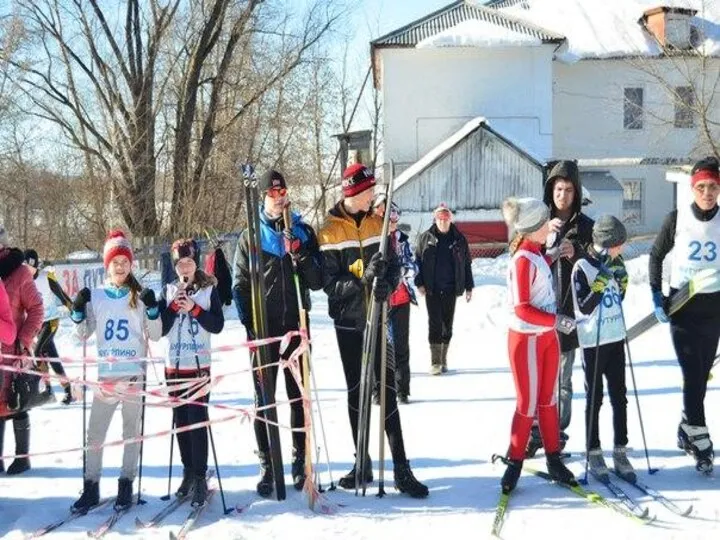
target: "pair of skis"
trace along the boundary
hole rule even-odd
[[[266,308],[266,290],[264,278],[264,263],[262,249],[260,227],[258,178],[252,165],[246,164],[241,166],[244,185],[248,240],[248,252],[254,336],[256,340],[268,337],[268,326]],[[262,389],[261,408],[258,412],[265,420],[270,449],[270,458],[277,500],[280,501],[286,499],[286,491],[277,412],[272,384],[264,368],[270,362],[267,347],[258,347],[254,353],[254,368],[260,368],[254,376],[259,377]]]
[[[598,493],[586,490],[579,485],[573,485],[557,482],[546,472],[535,469],[524,464],[522,469],[527,472],[568,490],[590,502],[610,509],[621,515],[641,524],[651,524],[655,519],[655,515],[651,516],[648,509],[641,506],[618,485],[612,482],[603,483],[618,500],[618,502],[607,499]],[[618,476],[641,492],[679,516],[684,517],[689,517],[693,509],[692,505],[683,510],[659,492],[640,481],[630,482]],[[505,518],[511,494],[507,492],[502,492],[497,505],[492,530],[492,536],[499,537]],[[495,454],[492,458],[493,463],[499,460],[507,465],[509,461],[504,457]]]

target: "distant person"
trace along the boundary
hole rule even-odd
[[[471,258],[467,240],[452,222],[453,214],[445,203],[440,203],[433,212],[434,224],[418,237],[415,254],[418,270],[414,282],[420,294],[425,296],[428,316],[428,337],[431,353],[431,375],[438,375],[447,372],[447,356],[452,334],[456,301],[457,297],[464,295],[467,302],[471,300],[474,285],[471,266]]]

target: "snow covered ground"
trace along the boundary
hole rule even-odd
[[[382,539],[387,538],[486,538],[491,529],[502,467],[490,464],[491,454],[506,451],[515,395],[506,354],[504,321],[505,291],[504,279],[507,258],[474,261],[476,287],[471,304],[459,300],[449,360],[450,373],[440,377],[428,376],[427,322],[424,306],[413,309],[411,319],[411,403],[400,407],[407,451],[416,476],[430,486],[430,498],[418,502],[390,490],[384,499],[375,498],[376,482],[364,499],[342,490],[326,493],[327,501],[338,508],[332,516],[309,511],[304,495],[289,488],[287,501],[261,500],[254,493],[257,469],[251,425],[238,420],[215,425],[215,438],[228,505],[251,505],[242,513],[223,517],[220,497],[215,497],[192,536],[229,539],[306,538]],[[682,519],[654,502],[647,504],[658,519],[655,525],[644,526],[586,502],[560,488],[525,474],[512,500],[503,530],[503,538],[541,538],[581,533],[584,539],[631,538],[635,539],[716,538],[720,535],[718,481],[712,477],[699,477],[690,459],[675,448],[675,433],[681,407],[681,379],[666,327],[657,327],[633,343],[632,351],[652,465],[661,471],[650,477],[647,472],[634,397],[629,393],[629,427],[633,462],[643,480],[683,506],[694,504],[697,519]],[[32,459],[33,470],[19,477],[0,476],[0,536],[12,540],[64,515],[81,488],[82,455],[74,452]],[[335,481],[352,467],[353,449],[346,409],[345,383],[324,295],[315,293],[312,317],[315,367]],[[167,538],[168,531],[176,530],[187,513],[187,506],[173,514],[157,530],[136,532],[132,517],[149,518],[163,505],[158,498],[167,490],[168,437],[146,442],[142,489],[149,503],[125,516],[107,537]],[[82,410],[78,403],[67,408],[59,404],[32,411],[32,451],[60,450],[81,444]],[[631,283],[625,309],[630,324],[649,312],[651,303],[647,288],[647,256],[630,261]],[[583,421],[584,396],[580,361],[573,372],[576,391],[568,450],[574,454],[568,465],[579,477],[582,473]],[[246,374],[225,379],[213,393],[214,403],[252,406],[251,378]],[[52,538],[82,538],[108,516],[107,511],[82,517],[48,536]],[[101,495],[116,493],[120,449],[107,449]],[[711,434],[720,433],[718,379],[710,383],[706,403]],[[245,350],[218,355],[214,373],[237,371],[248,364]],[[149,409],[145,432],[149,434],[170,428],[170,412],[165,409]],[[230,320],[213,346],[240,344],[245,339],[237,320]],[[81,355],[81,349],[63,323],[58,344],[62,354]],[[601,437],[607,451],[612,446],[611,414],[607,403],[601,414]],[[377,460],[377,422],[371,430],[371,455]],[[111,425],[108,440],[120,438],[119,414]],[[290,448],[289,432],[282,431],[284,457],[289,464]],[[6,427],[5,454],[13,453],[13,438],[10,426]],[[280,407],[280,422],[289,423],[288,407]],[[392,487],[392,467],[388,456],[385,475]],[[178,486],[180,470],[176,465],[173,488]],[[601,487],[591,481],[591,488],[609,496]],[[163,344],[152,347],[155,355],[162,354]],[[284,399],[284,384],[279,384],[278,399]],[[79,376],[80,368],[70,368],[70,376]],[[215,409],[212,418],[226,414]],[[543,469],[543,459],[532,460]]]

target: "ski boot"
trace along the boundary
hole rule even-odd
[[[23,417],[14,419],[13,424],[17,455],[29,454],[30,422],[27,413]],[[21,474],[30,469],[30,462],[28,457],[14,459],[7,469],[7,475],[16,475]]]
[[[84,488],[81,496],[71,507],[71,511],[74,513],[86,513],[91,508],[99,503],[99,482],[90,480],[84,480]]]
[[[703,473],[708,474],[713,471],[713,462],[714,456],[713,445],[706,426],[692,426],[681,422],[678,432],[678,445],[684,450],[696,459],[696,470]]]
[[[205,477],[205,473],[201,473],[203,474],[195,475],[193,483],[193,495],[192,499],[191,506],[195,507],[199,507],[205,505],[208,493],[207,484]]]
[[[571,471],[563,463],[559,452],[555,452],[546,455],[546,460],[548,473],[554,481],[572,486],[578,485],[577,481]]]
[[[397,399],[399,403],[403,404],[407,404],[409,403],[408,394],[404,392],[398,392],[397,395]]]
[[[304,454],[295,450],[293,452],[293,459],[291,467],[291,471],[294,487],[297,491],[301,491],[303,488],[306,480],[305,467],[305,458]]]
[[[523,460],[513,460],[509,458],[507,468],[501,480],[501,488],[503,493],[509,493],[514,490],[516,486],[522,471]]]
[[[633,467],[627,457],[627,450],[625,446],[618,446],[614,448],[613,455],[614,469],[617,475],[629,483],[636,483],[637,477]]]
[[[132,480],[125,478],[118,478],[118,493],[114,505],[115,510],[124,510],[128,508],[132,505]]]
[[[593,477],[603,484],[606,484],[610,482],[609,471],[604,460],[602,448],[593,448],[588,453],[588,468]]]
[[[184,468],[183,473],[183,479],[179,487],[176,492],[176,496],[182,498],[187,497],[193,485],[194,477],[191,470],[187,468]]]
[[[349,473],[339,479],[338,483],[342,488],[347,489],[355,489],[356,485],[356,465],[353,465],[353,467]],[[364,473],[365,473],[365,483],[371,483],[373,479],[372,462],[369,455],[367,457]]]
[[[260,452],[257,453],[260,461],[260,478],[257,484],[256,489],[257,493],[262,497],[266,498],[272,495],[274,479],[270,458],[267,454]]]
[[[64,392],[65,394],[63,399],[62,400],[62,404],[65,405],[69,405],[69,404],[74,402],[75,400],[72,394],[72,389],[69,383],[64,388]]]
[[[427,486],[418,481],[414,476],[410,467],[409,460],[404,463],[395,465],[394,468],[394,477],[395,487],[399,492],[404,493],[414,498],[424,498],[428,496],[429,492]]]

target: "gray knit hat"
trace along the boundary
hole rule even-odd
[[[540,229],[549,219],[549,209],[541,200],[529,197],[523,198],[516,198],[512,197],[507,199],[503,202],[502,211],[503,216],[508,226],[519,233],[531,233]]]
[[[593,228],[593,242],[600,247],[605,248],[612,248],[624,244],[627,238],[627,232],[625,227],[619,219],[611,215],[606,214],[599,217],[595,222]]]

